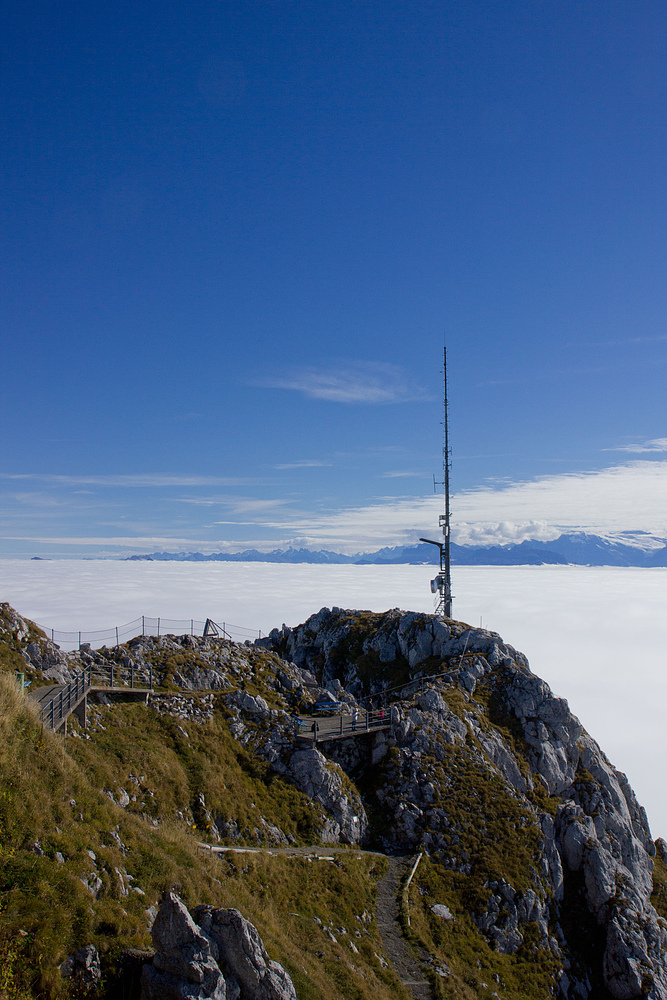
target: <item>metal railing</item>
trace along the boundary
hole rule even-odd
[[[57,692],[50,700],[43,705],[40,711],[40,720],[51,729],[55,731],[77,706],[91,687],[92,668],[88,666],[77,672],[71,681]]]
[[[340,738],[346,736],[356,736],[380,729],[390,727],[390,713],[384,709],[378,710],[361,712],[358,716],[340,714],[340,716],[334,716],[305,721],[301,717],[298,723],[297,736],[302,739],[306,739],[316,743],[323,740]]]
[[[141,616],[127,623],[105,629],[68,631],[36,623],[46,636],[66,651],[76,650],[83,644],[89,644],[91,648],[114,647],[140,636],[152,636],[157,637],[168,635],[216,636],[238,642],[261,637],[261,631],[231,624],[226,622],[218,623],[209,618],[203,621],[193,619],[177,620],[158,617]]]
[[[153,666],[143,667],[133,664],[128,667],[115,663],[107,665],[95,664],[91,666],[91,687],[95,688],[114,689],[118,688],[144,690],[153,691]]]

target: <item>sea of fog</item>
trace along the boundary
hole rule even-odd
[[[667,804],[664,786],[664,762],[667,756],[667,674],[665,667],[667,644],[667,569],[544,567],[454,567],[454,617],[496,632],[528,656],[532,670],[546,680],[557,695],[567,698],[570,706],[616,767],[626,772],[641,803],[646,807],[654,836],[667,835]],[[32,561],[4,560],[0,562],[0,598],[43,626],[63,630],[93,630],[121,625],[141,616],[222,621],[265,633],[284,622],[293,627],[324,606],[377,610],[399,607],[405,610],[433,611],[433,599],[429,592],[430,566],[325,566],[251,563],[167,563],[96,561]]]

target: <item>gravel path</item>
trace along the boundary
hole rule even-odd
[[[376,907],[376,920],[386,955],[399,979],[409,990],[415,1000],[432,1000],[432,991],[429,983],[424,977],[418,957],[403,937],[399,921],[399,890],[409,871],[409,859],[388,857],[388,871],[378,885],[378,893]]]
[[[424,977],[419,957],[403,937],[399,920],[399,892],[410,870],[411,859],[407,857],[393,857],[387,856],[388,871],[378,884],[378,892],[376,904],[376,921],[386,955],[399,980],[410,992],[415,1000],[432,1000],[433,996],[430,984]],[[326,858],[341,853],[376,854],[380,852],[369,852],[359,848],[340,847],[335,845],[280,848],[243,848],[217,847],[201,843],[200,847],[216,853],[267,853],[275,855],[308,855]]]

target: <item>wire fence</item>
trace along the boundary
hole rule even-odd
[[[217,636],[239,642],[249,639],[261,638],[261,631],[247,628],[225,622],[218,623],[209,618],[204,621],[192,619],[178,620],[156,617],[142,616],[128,623],[104,629],[91,630],[66,631],[36,623],[48,637],[62,649],[68,651],[76,650],[84,644],[89,644],[91,648],[114,647],[139,636],[152,636],[157,637],[167,635]]]

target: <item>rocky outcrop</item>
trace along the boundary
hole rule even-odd
[[[65,684],[72,678],[72,668],[67,655],[60,650],[59,646],[50,640],[31,622],[23,618],[8,603],[0,603],[0,639],[11,649],[15,650],[24,661],[24,669],[30,679],[42,684],[49,683]]]
[[[470,917],[479,934],[510,963],[531,961],[548,968],[558,1000],[636,999],[667,1000],[667,924],[652,906],[654,847],[646,817],[624,775],[614,768],[562,699],[531,671],[526,658],[494,633],[426,615],[392,609],[384,614],[324,609],[293,630],[284,627],[250,647],[215,638],[178,637],[138,638],[124,648],[63,654],[23,619],[3,617],[7,645],[37,678],[55,679],[81,664],[115,665],[175,686],[221,692],[203,695],[162,694],[153,707],[183,723],[169,726],[187,742],[190,728],[220,712],[236,741],[311,798],[309,828],[325,843],[370,844],[391,853],[423,853],[447,871],[431,897],[427,879],[414,894],[433,928],[460,928]],[[197,907],[190,913],[175,895],[166,896],[152,927],[156,956],[143,970],[143,1000],[160,997],[283,1000],[295,996],[288,974],[268,958],[255,928],[236,910]],[[383,732],[305,746],[296,742],[296,714],[319,702],[384,706],[392,725]],[[223,803],[198,791],[180,818],[214,838],[283,846],[294,839],[257,813],[250,830]],[[87,986],[100,963],[84,948],[67,959],[61,969]],[[93,906],[107,889],[90,850],[94,870],[78,872]],[[130,775],[125,787],[106,791],[110,801],[128,810],[139,794],[139,779]],[[657,905],[664,909],[664,873],[667,845],[658,840]],[[113,883],[122,898],[133,892],[126,869],[116,865]],[[41,860],[45,853],[38,839],[29,848]]]
[[[90,944],[68,955],[60,967],[61,977],[69,979],[74,983],[76,987],[84,989],[97,986],[101,979],[100,957],[94,945]]]
[[[524,945],[528,925],[537,930],[539,945],[562,964],[558,990],[562,998],[595,997],[596,982],[618,1000],[644,997],[667,1000],[667,926],[651,904],[654,847],[644,809],[639,806],[625,776],[613,767],[570,710],[566,701],[553,695],[548,685],[530,671],[526,658],[496,634],[428,616],[394,610],[383,614],[323,609],[298,628],[271,632],[266,645],[317,676],[319,685],[338,681],[358,697],[381,697],[397,674],[407,678],[403,688],[390,693],[392,730],[385,742],[392,752],[377,777],[375,793],[387,820],[380,836],[388,849],[425,850],[462,875],[478,878],[480,842],[474,826],[490,827],[497,807],[496,835],[527,839],[539,846],[513,877],[485,879],[486,903],[472,914],[477,926],[496,950],[512,954]],[[589,917],[605,930],[600,968],[584,969],[577,940],[568,941],[564,928],[566,888],[572,878],[579,878]],[[326,750],[344,765],[359,758],[339,744],[329,744]],[[326,761],[302,757],[306,773],[326,771]],[[473,819],[458,804],[461,800],[481,803]],[[300,787],[312,795],[317,783],[305,777]],[[510,827],[503,827],[506,815],[515,816]]]
[[[291,978],[280,964],[271,960],[255,927],[235,908],[215,908],[208,906],[198,906],[194,912],[196,922],[212,941],[219,961],[227,970],[228,997],[232,998],[235,994],[250,1000],[296,1000],[296,995]]]
[[[153,961],[144,965],[141,982],[141,1000],[241,1000],[297,1000],[292,980],[280,964],[270,960],[256,928],[235,909],[216,909],[210,906],[198,906],[190,913],[175,893],[168,893],[163,900],[154,922],[151,933],[155,950]]]
[[[328,823],[322,837],[323,842],[357,844],[363,841],[368,825],[367,816],[359,794],[353,789],[340,767],[325,758],[321,752],[314,748],[298,750],[290,757],[288,772],[297,786],[311,798],[322,805],[332,818]]]

